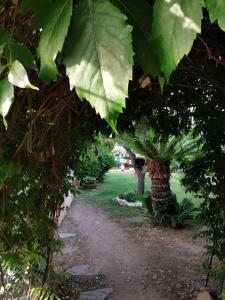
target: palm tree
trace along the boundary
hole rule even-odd
[[[151,199],[153,208],[155,215],[159,210],[162,212],[170,215],[175,213],[176,209],[176,202],[172,194],[170,186],[171,168],[172,163],[177,162],[183,162],[188,161],[200,154],[200,148],[197,144],[197,139],[193,139],[191,135],[175,137],[176,136],[171,136],[167,139],[158,137],[152,129],[146,130],[142,130],[138,129],[133,137],[130,133],[122,133],[117,138],[117,142],[126,147],[141,155],[147,159],[147,168],[151,181]]]

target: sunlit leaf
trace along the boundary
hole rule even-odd
[[[14,85],[21,88],[29,88],[38,90],[38,88],[31,84],[28,78],[27,72],[26,71],[22,64],[18,61],[14,61],[10,69],[8,76],[8,80]]]
[[[119,11],[119,9],[106,0],[82,0],[76,11],[72,21],[71,30],[69,34],[65,62],[70,82],[71,89],[75,87],[78,95],[81,99],[86,98],[100,115],[108,121],[113,126],[118,115],[125,106],[125,99],[128,92],[128,83],[132,76],[133,53],[131,41],[131,26],[126,24],[127,17]]]
[[[211,22],[218,20],[218,23],[221,28],[225,31],[225,1],[223,0],[206,0],[206,4],[208,9]]]
[[[56,0],[52,9],[52,10],[48,16],[48,20],[45,24],[42,31],[39,45],[38,50],[41,62],[40,74],[39,75],[42,80],[48,83],[49,82],[56,79],[58,73],[55,61],[58,53],[62,51],[63,46],[65,38],[67,34],[70,21],[72,14],[72,0]]]
[[[7,115],[12,103],[14,99],[14,89],[12,84],[6,79],[2,79],[1,81],[0,79],[0,113],[3,117],[3,118]]]
[[[193,42],[198,32],[199,34],[201,30],[202,8],[202,0],[157,0],[154,7],[152,31],[152,40],[154,48],[160,62],[161,69],[167,80],[168,81],[171,74],[185,54],[188,54],[191,49]]]

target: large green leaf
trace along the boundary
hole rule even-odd
[[[42,31],[39,45],[38,50],[41,62],[40,74],[39,75],[41,79],[48,83],[50,81],[56,79],[58,73],[55,61],[58,53],[62,51],[63,46],[68,29],[70,21],[72,14],[72,0],[57,0],[54,4],[53,8],[48,17],[48,21],[45,24]]]
[[[218,23],[221,28],[225,31],[225,1],[223,0],[206,0],[206,4],[208,9],[211,22],[218,20]]]
[[[116,7],[107,0],[81,0],[80,4],[75,13],[72,23],[71,30],[68,37],[68,42],[65,62],[70,82],[71,89],[75,87],[78,95],[81,99],[86,98],[100,115],[108,121],[112,127],[119,113],[125,105],[125,99],[127,95],[129,81],[132,77],[133,54],[131,38],[131,26],[126,24],[127,17]]]
[[[27,67],[32,69],[36,69],[36,64],[34,60],[33,56],[31,52],[27,47],[22,44],[14,42],[10,42],[5,46],[6,50],[6,54],[8,57],[8,61],[10,61],[12,62],[16,60],[20,61],[23,65]]]
[[[1,81],[0,79],[0,113],[3,117],[4,119],[6,115],[7,115],[12,103],[14,99],[14,89],[12,84],[6,79],[2,79]]]
[[[138,2],[135,0],[114,0],[114,1],[128,17],[129,21],[133,27],[133,41],[135,56],[135,62],[140,65],[145,72],[150,74],[154,76],[160,75],[160,67],[155,54],[152,48],[150,37],[151,32],[152,20],[152,8],[150,4],[145,0],[139,0]]]
[[[194,40],[201,29],[202,9],[202,0],[156,0],[154,8],[152,34],[152,39],[154,47],[160,61],[161,69],[168,81],[171,74],[185,54],[188,54],[191,49]]]
[[[28,77],[26,70],[20,62],[16,60],[17,61],[14,61],[9,71],[8,78],[9,82],[18,87],[23,88],[29,88],[38,90],[38,88],[32,85],[29,80]]]

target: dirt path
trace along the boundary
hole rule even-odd
[[[110,218],[100,209],[92,205],[80,200],[72,205],[67,215],[60,228],[61,235],[66,241],[63,254],[60,258],[63,269],[79,263],[88,263],[98,266],[106,277],[105,281],[105,285],[114,289],[113,294],[108,298],[112,300],[172,300],[191,299],[191,293],[201,286],[202,275],[200,270],[201,264],[202,247],[200,243],[192,241],[191,236],[193,232],[187,231],[162,230],[151,228],[131,228],[131,222],[118,222]]]

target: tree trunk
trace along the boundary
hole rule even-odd
[[[153,214],[153,219],[156,224],[170,226],[172,221],[171,216],[175,215],[177,211],[177,205],[176,198],[172,194],[170,187],[170,179],[171,175],[170,168],[170,161],[162,161],[150,159],[148,161],[148,169],[149,175],[151,179],[151,195],[150,199],[152,204]]]
[[[169,182],[171,174],[170,169],[170,161],[162,161],[150,159],[148,161],[148,169],[149,175],[151,179],[151,197],[153,202],[164,202],[164,203],[170,200],[171,196],[170,182]]]
[[[142,195],[144,194],[145,186],[145,173],[147,172],[142,172],[144,171],[137,168],[135,168],[135,172],[137,176],[138,180],[138,184],[137,195]]]
[[[137,167],[135,163],[136,158],[137,160],[135,153],[130,150],[131,149],[125,148],[128,153],[131,160],[134,166],[135,173],[137,176],[138,182],[137,195],[143,195],[145,190],[145,179],[146,169],[145,165],[142,167]]]

